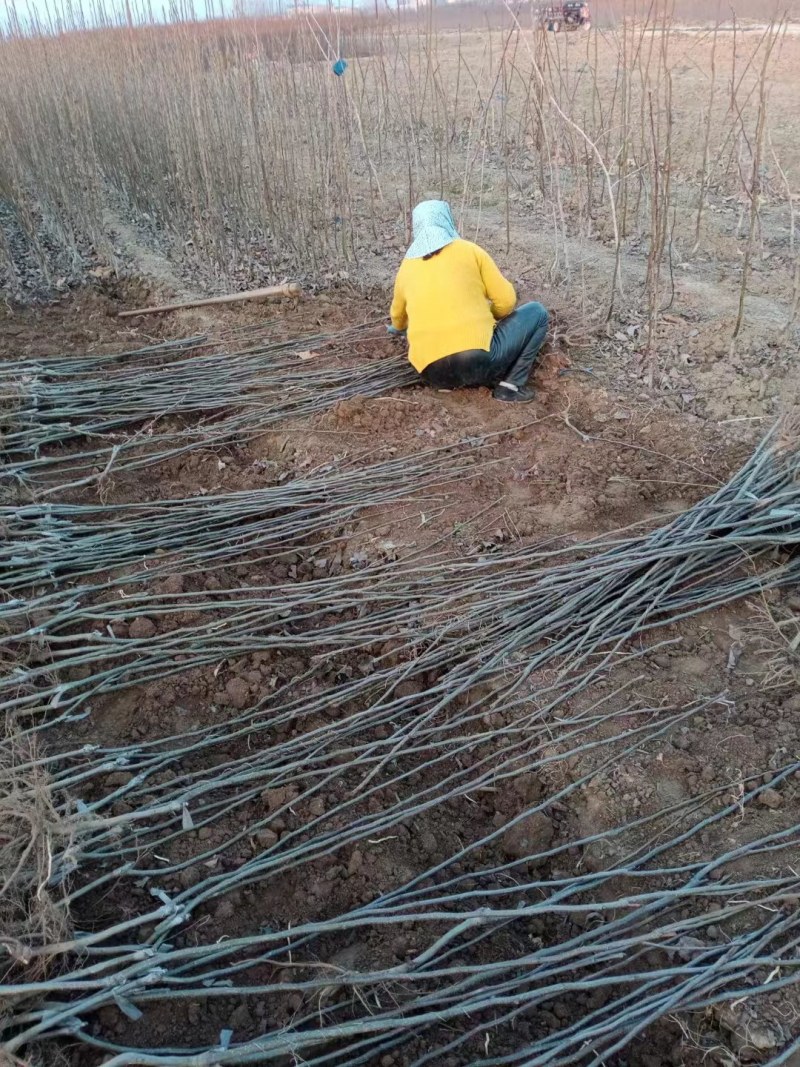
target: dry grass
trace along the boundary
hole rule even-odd
[[[518,17],[496,8],[485,30],[449,31],[431,11],[418,20],[363,15],[194,21],[163,27],[116,27],[11,37],[0,42],[0,205],[10,209],[47,270],[53,248],[67,249],[78,272],[86,255],[96,253],[115,263],[115,224],[130,223],[172,260],[186,262],[213,284],[231,286],[278,279],[297,271],[321,280],[376,253],[418,196],[437,195],[451,199],[460,215],[503,222],[508,239],[522,225],[546,231],[554,249],[551,276],[576,291],[585,286],[582,247],[597,242],[619,252],[620,243],[640,243],[647,253],[646,304],[650,329],[670,300],[672,259],[702,252],[708,241],[710,204],[727,195],[742,203],[742,226],[731,261],[762,247],[761,211],[767,200],[790,204],[799,179],[791,141],[771,119],[770,80],[784,43],[782,22],[719,43],[711,32],[700,38],[674,34],[678,9],[666,0],[638,6],[631,1],[609,29],[590,34],[550,35],[533,31],[531,11]],[[342,53],[350,64],[345,76],[335,77],[330,64]],[[708,78],[709,48],[715,75]]]
[[[797,692],[800,687],[800,616],[788,608],[763,602],[759,604],[753,621],[746,633],[746,641],[758,658],[759,664],[760,685],[763,689]]]
[[[34,735],[7,722],[0,746],[0,962],[4,981],[13,976],[32,981],[39,979],[49,969],[47,946],[64,940],[69,922],[63,903],[63,887],[51,885],[53,856],[69,848],[72,836],[67,821],[55,808],[47,769],[40,761]]]

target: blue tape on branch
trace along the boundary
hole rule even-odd
[[[126,998],[122,995],[116,992],[112,992],[112,996],[119,1009],[130,1019],[135,1022],[142,1018],[142,1011]]]
[[[348,65],[345,59],[339,58],[333,63],[332,68],[333,72],[337,77],[341,77],[345,72]]]

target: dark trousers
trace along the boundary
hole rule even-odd
[[[496,324],[489,351],[477,350],[456,353],[437,360],[424,369],[421,375],[424,381],[435,387],[446,389],[476,386],[494,386],[504,381],[520,388],[526,384],[539,352],[546,338],[548,326],[548,313],[542,305],[535,301],[521,306]]]

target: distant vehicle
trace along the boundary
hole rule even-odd
[[[591,26],[591,16],[589,5],[578,0],[566,0],[562,3],[544,7],[540,12],[540,25],[550,32],[588,30]]]

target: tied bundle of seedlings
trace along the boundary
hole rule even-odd
[[[425,450],[412,457],[393,458],[369,464],[341,461],[296,478],[265,487],[215,495],[206,494],[147,503],[78,505],[50,502],[0,508],[0,521],[8,536],[0,551],[5,587],[8,591],[38,590],[25,598],[27,607],[38,610],[57,603],[67,582],[74,594],[97,586],[84,580],[95,575],[104,589],[115,584],[133,585],[175,573],[188,574],[223,566],[238,557],[265,560],[297,544],[324,547],[326,531],[332,533],[369,509],[405,501],[424,502],[423,496],[486,469],[487,463],[477,463],[476,445],[469,440],[460,444]],[[109,572],[125,567],[122,577],[112,579]]]
[[[288,634],[307,630],[316,618],[341,618],[346,622],[334,643],[347,648],[361,627],[355,612],[365,612],[374,587],[364,577],[358,554],[344,558],[353,524],[383,506],[426,507],[443,491],[480,473],[488,464],[478,461],[474,440],[368,465],[344,464],[262,490],[112,508],[35,503],[3,512],[11,536],[2,555],[10,589],[18,593],[0,605],[0,648],[14,666],[0,682],[4,710],[49,706],[79,711],[88,689],[96,693],[133,684],[134,678],[177,672],[194,663],[217,660],[226,645],[229,651],[292,645]],[[269,567],[286,554],[321,564],[310,581],[266,583]],[[387,613],[408,599],[404,571],[384,567],[385,586],[375,585],[376,611]],[[265,576],[263,584],[227,587],[219,579],[211,590],[207,578],[216,570],[229,582],[228,569],[243,562]],[[337,561],[337,576],[323,577],[331,560]],[[184,576],[202,588],[184,592]],[[193,651],[186,660],[180,649],[186,640]],[[147,618],[147,633],[135,624],[140,615]],[[388,603],[382,603],[377,589],[386,587]]]
[[[352,328],[334,335],[316,335],[289,342],[254,340],[250,347],[236,351],[199,351],[191,338],[168,349],[171,359],[157,361],[111,362],[100,375],[81,359],[78,374],[65,361],[18,360],[5,365],[2,377],[4,480],[9,487],[33,494],[50,495],[97,481],[99,476],[139,469],[188,452],[250,438],[288,418],[298,419],[323,413],[344,399],[356,396],[377,396],[412,383],[418,376],[399,355],[362,363],[320,356],[307,362],[297,355],[324,346],[345,352],[353,342],[377,336],[374,326]]]

